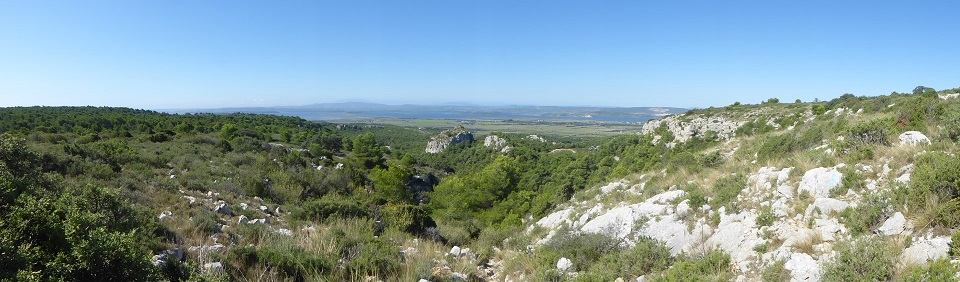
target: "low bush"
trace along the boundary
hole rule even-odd
[[[729,255],[720,250],[712,250],[702,257],[696,258],[690,258],[690,257],[678,259],[675,264],[660,275],[652,277],[648,280],[654,282],[695,281],[727,281],[733,278],[730,265],[731,259]]]
[[[299,220],[320,221],[336,218],[345,218],[366,217],[369,213],[367,209],[357,200],[353,198],[345,198],[334,195],[328,195],[321,198],[304,203],[302,207],[292,212],[292,217]]]
[[[895,195],[897,201],[904,203],[912,210],[934,209],[931,222],[935,226],[944,226],[951,227],[960,224],[960,182],[960,159],[944,153],[936,152],[919,155],[914,163],[915,167],[909,187],[904,189],[898,189]]]
[[[852,241],[839,243],[836,248],[837,253],[832,264],[828,264],[824,269],[823,281],[827,282],[838,281],[888,281],[892,279],[895,273],[899,254],[882,238],[870,236],[864,236]]]
[[[839,213],[839,221],[845,225],[854,236],[871,233],[876,228],[886,219],[889,211],[889,204],[884,195],[878,194],[871,194],[865,198],[863,202],[855,207],[848,207]]]
[[[734,175],[721,178],[714,183],[712,192],[713,196],[709,204],[713,207],[727,206],[728,210],[736,210],[731,205],[740,193],[746,186],[746,177],[742,175]]]
[[[563,232],[554,236],[552,240],[548,243],[539,247],[535,252],[536,256],[542,268],[554,268],[558,260],[562,257],[569,259],[573,264],[573,270],[578,271],[587,270],[602,257],[610,253],[621,251],[620,250],[621,241],[613,236],[597,233],[585,233]]]
[[[922,266],[907,269],[900,277],[897,281],[914,281],[937,282],[941,282],[956,281],[956,274],[960,269],[948,260],[946,259],[940,259],[931,261]]]
[[[610,281],[620,277],[630,280],[638,276],[644,275],[666,269],[673,263],[674,259],[671,255],[670,250],[664,243],[648,237],[640,237],[634,247],[618,252],[611,252],[601,257],[598,262],[591,267],[590,272],[594,273],[604,278],[605,281]]]

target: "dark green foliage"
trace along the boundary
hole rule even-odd
[[[940,119],[944,128],[944,134],[949,138],[955,141],[960,140],[960,103],[955,103],[948,106],[943,112],[940,117]]]
[[[895,124],[895,120],[889,119],[879,119],[871,121],[861,122],[856,124],[847,129],[847,134],[846,134],[853,146],[879,145],[888,146],[891,144],[889,135],[891,134],[891,129]]]
[[[960,269],[948,260],[946,259],[939,259],[937,260],[931,261],[922,266],[908,269],[905,273],[901,274],[899,281],[914,281],[937,282],[945,282],[956,281],[956,274]]]
[[[859,205],[855,207],[848,207],[839,213],[839,221],[845,225],[854,236],[866,234],[870,234],[886,220],[889,209],[889,204],[886,200],[884,195],[875,194],[871,194]],[[848,178],[845,174],[844,178]]]
[[[849,190],[860,191],[866,188],[866,183],[862,174],[856,169],[850,166],[845,166],[838,169],[838,171],[842,173],[843,176],[841,180],[841,184],[830,191],[830,195],[834,197],[846,195]]]
[[[955,258],[960,258],[960,230],[955,230],[951,235],[951,240],[949,252],[950,257]]]
[[[599,233],[584,233],[564,232],[558,234],[548,243],[536,249],[535,254],[542,267],[546,269],[555,268],[555,265],[561,257],[565,257],[571,261],[573,265],[572,271],[583,271],[588,270],[590,266],[600,261],[600,259],[609,253],[616,252],[620,250],[621,241],[613,236]],[[618,260],[615,258],[609,258],[612,260]],[[658,264],[656,261],[650,264]],[[654,246],[647,246],[653,248],[657,248]],[[659,253],[654,253],[654,255],[659,255]]]
[[[772,125],[768,124],[768,120],[764,118],[759,119],[747,122],[738,128],[737,128],[735,132],[737,136],[748,136],[767,133],[772,131],[775,129]]]
[[[838,281],[889,281],[895,273],[899,254],[889,246],[883,238],[865,236],[852,241],[839,243],[836,248],[837,254],[832,263],[824,268],[823,281],[827,282]]]
[[[960,159],[940,152],[921,154],[914,162],[915,168],[911,178],[910,187],[906,189],[899,189],[896,198],[898,202],[906,203],[910,209],[923,209],[932,201],[936,202],[936,214],[932,224],[939,226],[955,226],[960,223],[960,189]]]
[[[771,226],[772,224],[776,219],[776,217],[771,208],[767,206],[760,209],[760,213],[757,217],[756,222],[758,226]]]
[[[780,260],[766,267],[761,271],[760,275],[760,279],[765,282],[776,282],[789,281],[791,277],[791,274],[789,270],[785,269],[785,260]]]
[[[322,221],[334,218],[351,218],[368,216],[369,212],[360,202],[354,199],[341,197],[333,195],[310,201],[305,203],[299,208],[293,211],[292,215],[295,219],[315,221]]]
[[[598,275],[604,278],[603,281],[607,281],[614,280],[618,277],[631,278],[656,272],[667,268],[673,263],[674,259],[671,255],[670,250],[664,243],[648,237],[640,237],[633,247],[620,251],[608,253],[604,255],[590,268],[590,272]]]
[[[40,160],[37,154],[26,150],[20,141],[6,135],[0,135],[0,212],[5,216],[0,222],[0,253],[6,254],[0,257],[0,279],[79,280],[103,280],[150,281],[157,278],[156,269],[149,263],[147,246],[151,245],[151,237],[145,233],[156,229],[143,213],[118,197],[116,191],[90,185],[64,186],[40,172]]]
[[[731,260],[729,255],[720,250],[713,250],[699,258],[681,258],[671,267],[658,276],[650,277],[649,281],[659,282],[662,281],[726,281],[731,278],[730,267]]]
[[[729,205],[736,199],[739,194],[746,186],[746,177],[742,175],[736,175],[724,177],[716,181],[713,186],[713,197],[709,204],[714,207],[727,206],[728,210],[737,210],[732,206]]]

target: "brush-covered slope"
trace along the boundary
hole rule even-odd
[[[960,198],[960,158],[956,157],[960,123],[960,101],[952,91],[871,97],[844,96],[826,103],[742,105],[698,110],[648,123],[643,134],[653,135],[654,142],[667,142],[670,147],[683,148],[685,143],[709,139],[723,139],[717,144],[683,152],[691,154],[689,159],[675,159],[654,168],[576,194],[571,201],[529,225],[530,249],[538,263],[508,269],[511,280],[547,280],[608,281],[616,279],[654,281],[951,281],[958,280],[954,247],[960,237]],[[504,260],[518,260],[531,253],[505,251]]]

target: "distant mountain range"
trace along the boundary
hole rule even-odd
[[[685,112],[688,109],[668,107],[587,107],[541,106],[512,105],[508,106],[452,105],[392,105],[364,102],[347,102],[343,103],[325,103],[297,106],[263,107],[248,107],[182,110],[161,110],[172,113],[237,113],[235,112],[297,116],[309,120],[332,121],[340,121],[363,120],[375,118],[416,118],[439,119],[525,119],[601,121],[641,122],[667,115]]]

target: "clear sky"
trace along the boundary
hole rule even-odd
[[[0,106],[59,105],[120,106],[153,109],[299,105],[323,102],[366,101],[389,103],[444,103],[702,107],[727,105],[736,101],[756,103],[773,96],[785,101],[835,98],[844,93],[875,96],[896,91],[908,92],[919,84],[938,89],[960,87],[960,1],[557,1],[364,1],[240,1],[234,0],[78,1],[0,0]]]

